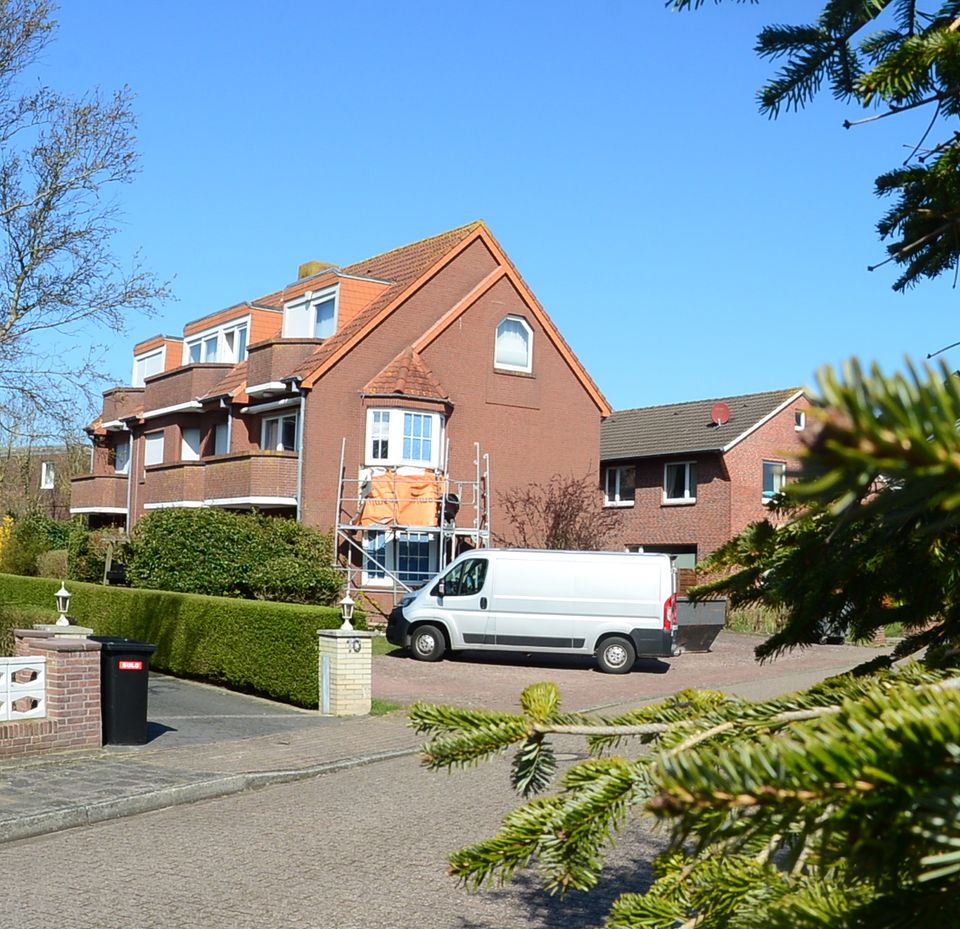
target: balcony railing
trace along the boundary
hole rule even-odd
[[[142,499],[143,505],[148,509],[181,504],[198,506],[273,507],[296,506],[297,453],[254,451],[223,455],[195,461],[151,465],[146,468]]]
[[[126,474],[112,474],[108,475],[82,475],[71,479],[71,489],[70,506],[71,512],[81,513],[88,512],[125,513],[127,509],[128,479]]]

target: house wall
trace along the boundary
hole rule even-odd
[[[678,455],[636,461],[636,490],[634,506],[612,508],[618,527],[608,548],[622,550],[629,545],[696,545],[698,558],[715,549],[729,537],[731,488],[728,474],[720,455]],[[663,503],[664,470],[667,463],[693,460],[697,465],[697,501],[691,504]]]
[[[334,367],[318,381],[306,400],[303,459],[304,482],[303,521],[326,531],[334,525],[338,483],[338,469],[343,437],[347,440],[346,469],[354,476],[361,463],[365,430],[361,389],[395,357],[496,267],[496,261],[484,243],[476,241],[428,281],[350,352],[349,359]],[[441,374],[437,372],[445,388],[457,397],[462,396],[455,383],[445,383]]]
[[[474,475],[474,441],[481,442],[481,451],[490,454],[492,489],[492,532],[511,537],[511,527],[505,523],[499,496],[510,489],[548,480],[556,473],[593,479],[599,464],[600,412],[511,282],[503,278],[421,353],[424,360],[450,394],[454,404],[448,423],[451,440],[450,473],[457,478]],[[496,326],[508,315],[522,316],[533,331],[533,371],[529,374],[499,371],[494,368]]]
[[[804,435],[808,435],[812,425],[808,424],[803,432],[795,431],[795,410],[807,411],[810,402],[801,397],[759,428],[724,456],[726,465],[731,475],[732,490],[729,537],[735,535],[751,522],[771,517],[770,508],[764,505],[762,494],[763,460],[781,461],[787,464],[787,481],[794,479]]]

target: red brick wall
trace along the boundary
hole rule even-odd
[[[748,524],[771,516],[769,509],[763,502],[762,493],[763,460],[783,462],[787,464],[787,481],[794,479],[803,436],[809,434],[810,423],[802,433],[795,430],[795,410],[808,410],[809,404],[805,398],[801,398],[758,429],[726,455],[726,464],[731,476],[732,489],[731,500],[730,537],[734,535]]]
[[[42,636],[34,631],[17,630],[15,634],[15,655],[20,656],[46,656],[47,718],[0,723],[0,755],[7,757],[51,750],[72,750],[98,748],[102,745],[102,733],[100,687],[100,644],[84,638],[68,639]]]
[[[354,349],[347,359],[325,375],[306,398],[303,521],[326,530],[334,525],[341,441],[346,436],[348,455],[345,467],[355,476],[362,456],[365,422],[360,392],[363,386],[497,266],[494,258],[484,244],[478,240],[422,287]],[[449,392],[454,393],[455,384],[442,384]]]
[[[233,365],[217,363],[181,367],[173,371],[155,375],[148,379],[144,390],[143,403],[145,411],[162,409],[188,401],[206,394],[222,381],[226,373],[231,369]]]
[[[268,383],[290,374],[305,359],[317,349],[322,340],[312,339],[285,339],[266,342],[250,348],[248,358],[247,385],[254,385]]]

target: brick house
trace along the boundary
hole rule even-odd
[[[617,508],[617,531],[611,547],[676,555],[678,567],[691,568],[750,523],[769,516],[768,502],[794,469],[805,431],[808,402],[801,389],[790,389],[614,412],[602,424],[600,460],[604,507]]]
[[[37,445],[29,444],[9,444],[0,449],[0,517],[8,514],[19,517],[32,512],[39,512],[56,520],[67,520],[70,514],[70,483],[72,477],[88,472],[90,467],[90,449],[80,444]]]
[[[601,419],[610,412],[607,402],[485,225],[477,222],[342,268],[316,262],[302,266],[297,280],[277,291],[188,323],[180,336],[157,336],[134,347],[131,386],[106,391],[102,414],[88,430],[95,445],[93,474],[73,480],[71,512],[88,514],[93,524],[113,523],[131,529],[144,514],[161,507],[211,506],[284,515],[338,534],[341,563],[349,562],[353,584],[396,591],[426,578],[464,546],[485,544],[499,515],[497,493],[560,473],[597,472]]]

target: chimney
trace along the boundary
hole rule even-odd
[[[309,261],[300,265],[298,271],[298,281],[320,273],[328,269],[337,267],[336,265],[319,261]]]

